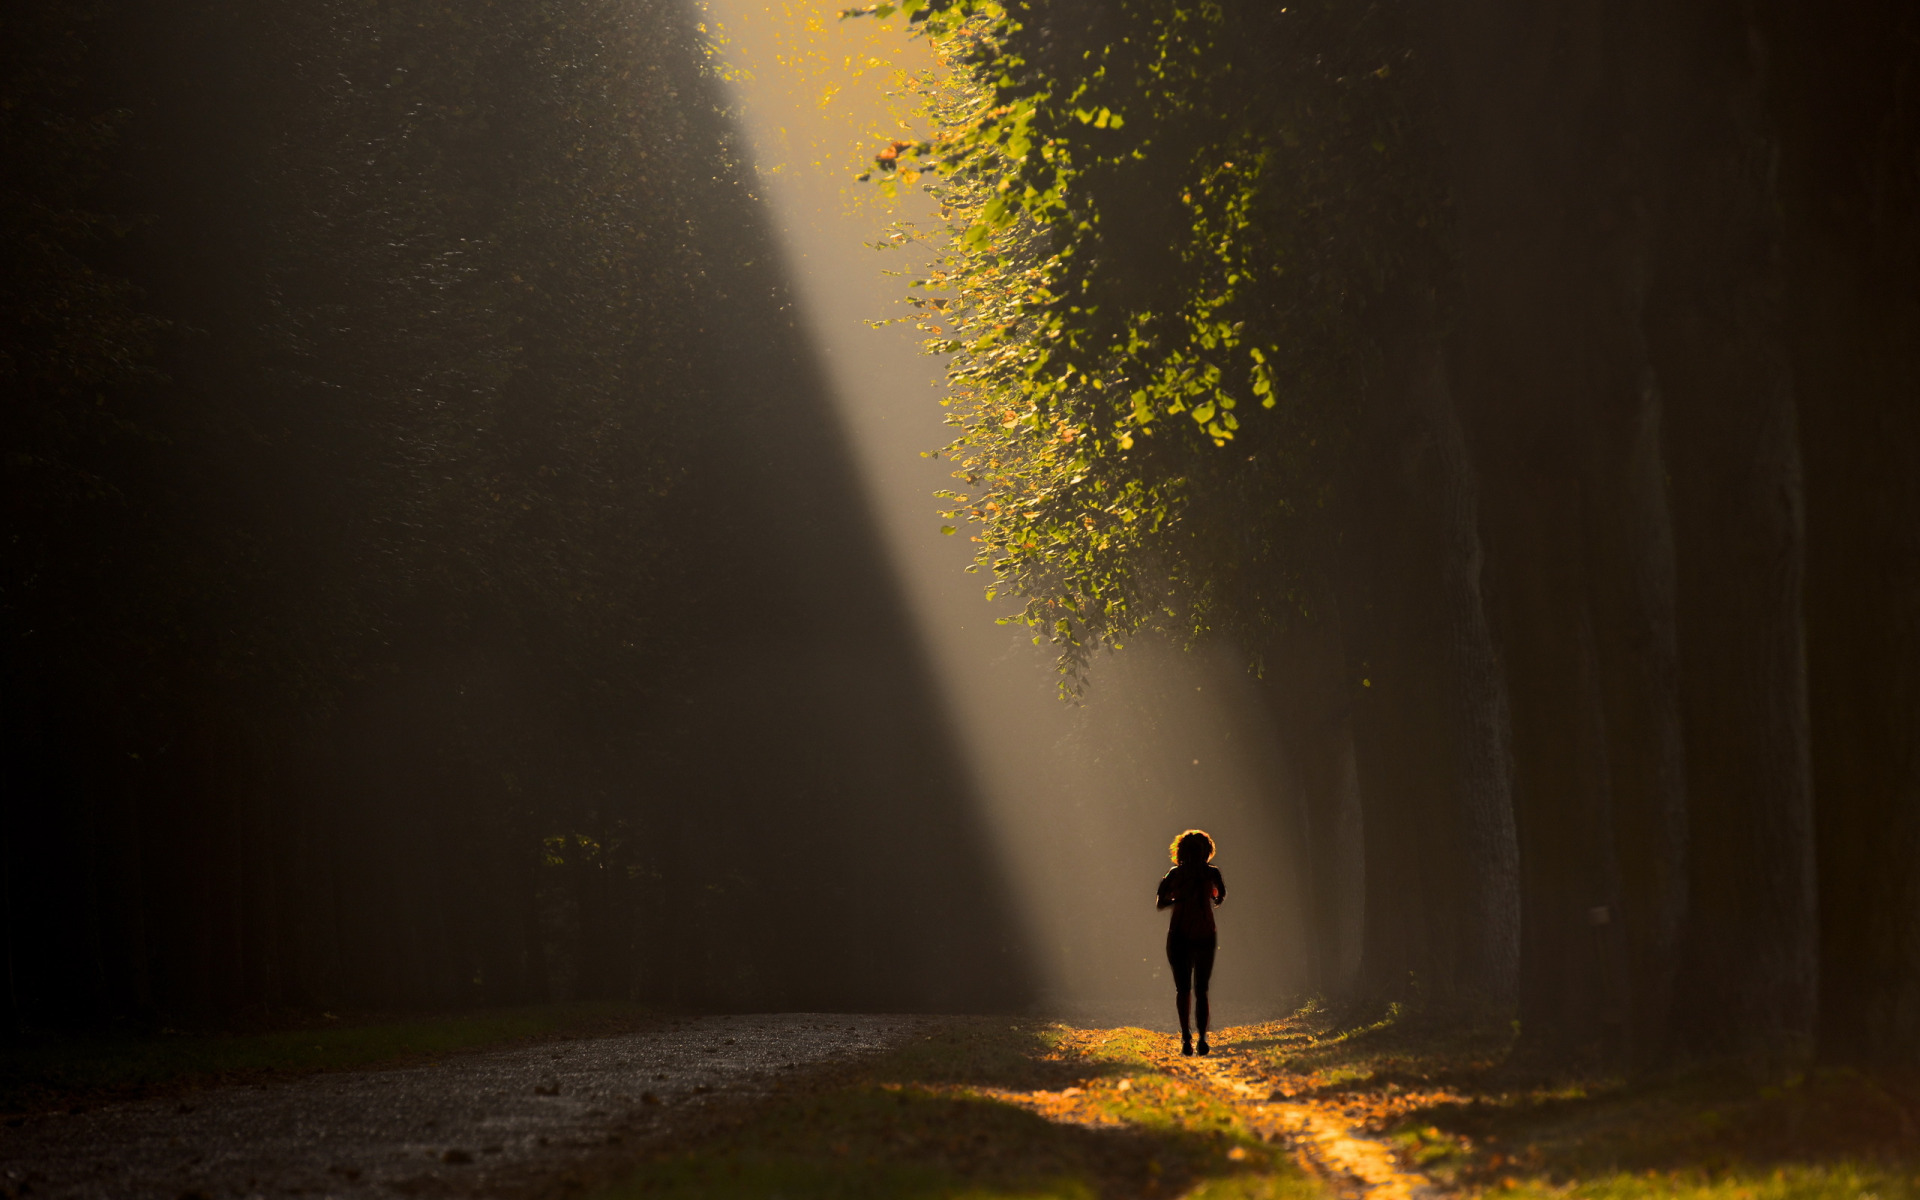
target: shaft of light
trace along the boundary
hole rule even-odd
[[[1046,1006],[1056,1013],[1155,1018],[1169,993],[1160,947],[1164,921],[1150,901],[1173,832],[1196,824],[1216,834],[1233,899],[1223,913],[1216,1009],[1225,1018],[1262,1011],[1305,986],[1302,906],[1291,866],[1285,775],[1249,681],[1229,654],[1184,654],[1147,639],[1098,667],[1087,703],[1074,709],[1057,700],[1050,656],[1022,631],[994,624],[1005,608],[985,602],[978,577],[965,574],[971,542],[940,535],[932,492],[950,484],[946,465],[921,455],[948,441],[937,400],[942,366],[921,352],[911,323],[872,328],[871,321],[902,316],[907,281],[922,263],[911,246],[886,250],[895,221],[933,228],[934,202],[911,188],[895,203],[853,178],[888,139],[911,137],[917,78],[937,69],[927,46],[890,21],[840,19],[827,3],[710,0],[704,7],[806,332],[812,337],[894,570],[944,695],[938,697],[966,754],[1044,981]]]

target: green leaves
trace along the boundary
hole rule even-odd
[[[950,356],[948,418],[957,435],[946,454],[976,487],[965,510],[995,595],[1021,598],[1020,619],[1057,645],[1070,672],[1142,623],[1186,633],[1285,620],[1314,564],[1307,515],[1326,512],[1332,470],[1367,351],[1361,313],[1396,265],[1414,252],[1444,261],[1409,214],[1442,211],[1445,197],[1406,191],[1401,145],[1407,118],[1396,97],[1414,72],[1378,70],[1393,54],[1391,26],[1350,0],[1325,0],[1283,32],[1252,7],[1168,0],[1116,0],[1095,28],[1037,20],[1030,3],[948,5],[933,37],[956,74],[929,112],[935,132],[923,157],[936,166],[949,241],[931,281],[957,297],[928,348]]]

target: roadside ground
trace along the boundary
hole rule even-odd
[[[882,1054],[814,1077],[774,1103],[740,1116],[698,1143],[657,1148],[633,1175],[602,1193],[606,1197],[730,1198],[993,1198],[1194,1197],[1200,1200],[1272,1200],[1319,1197],[1324,1189],[1228,1090],[1175,1053],[1177,1042],[1141,1029],[1092,1030],[1000,1017],[951,1019]]]
[[[1726,1065],[1633,1080],[1594,1067],[1543,1070],[1516,1057],[1512,1031],[1461,1031],[1391,1010],[1375,1019],[1341,1021],[1320,1011],[1236,1032],[1253,1073],[1301,1116],[1391,1142],[1399,1162],[1450,1193],[1530,1200],[1567,1196],[1604,1200],[1682,1197],[1688,1200],[1911,1200],[1920,1194],[1920,1073],[1827,1067],[1771,1078]]]
[[[1091,1028],[1024,1018],[789,1014],[698,1018],[583,1004],[414,1021],[312,1026],[241,1035],[44,1044],[5,1061],[12,1115],[0,1122],[0,1195],[113,1197],[246,1196],[293,1190],[346,1197],[409,1194],[537,1198],[1059,1200],[1441,1200],[1448,1195],[1498,1200],[1920,1200],[1920,1074],[1824,1069],[1764,1080],[1727,1068],[1630,1081],[1596,1068],[1542,1070],[1515,1057],[1512,1032],[1437,1025],[1401,1011],[1338,1015],[1310,1005],[1286,1019],[1220,1030],[1210,1057],[1182,1058],[1172,1035],[1138,1028]]]
[[[626,1002],[580,1002],[401,1016],[312,1012],[280,1015],[249,1031],[196,1032],[169,1029],[119,1036],[45,1034],[0,1044],[0,1118],[50,1108],[85,1108],[180,1090],[235,1083],[258,1083],[316,1072],[398,1065],[447,1054],[541,1040],[603,1036],[639,1029],[662,1019],[657,1011]]]
[[[625,1172],[648,1146],[685,1145],[708,1134],[730,1114],[768,1104],[797,1081],[885,1051],[939,1025],[927,1017],[787,1013],[660,1017],[635,1030],[594,1036],[528,1038],[504,1045],[350,1070],[286,1072],[251,1083],[224,1083],[102,1103],[41,1109],[0,1120],[0,1200],[237,1200],[296,1195],[342,1200],[393,1200],[394,1196],[525,1197],[575,1193]]]
[[[1763,1082],[1737,1072],[1704,1072],[1633,1082],[1596,1070],[1540,1071],[1514,1059],[1512,1031],[1473,1031],[1427,1024],[1400,1011],[1344,1020],[1312,1006],[1284,1020],[1223,1030],[1210,1057],[1181,1058],[1173,1036],[1135,1028],[1101,1029],[987,1017],[950,1020],[881,1055],[819,1074],[756,1109],[737,1111],[698,1139],[653,1147],[633,1173],[599,1193],[606,1200],[755,1197],[1010,1200],[1109,1198],[1430,1200],[1450,1194],[1500,1200],[1654,1200],[1920,1200],[1920,1147],[1913,1118],[1916,1080],[1830,1069]]]

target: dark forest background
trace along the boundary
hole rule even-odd
[[[0,928],[5,953],[0,1028],[225,1019],[310,1007],[414,1008],[590,996],[729,1006],[952,1010],[1019,1003],[1028,979],[953,756],[855,490],[693,23],[676,3],[99,3],[32,0],[0,16],[0,367],[6,543],[0,566]]]

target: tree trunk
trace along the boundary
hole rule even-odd
[[[1364,909],[1360,988],[1368,997],[1414,1001],[1429,999],[1440,976],[1450,979],[1458,898],[1436,884],[1436,878],[1460,851],[1456,839],[1437,815],[1444,807],[1441,763],[1445,752],[1436,723],[1428,720],[1433,694],[1420,636],[1404,627],[1414,615],[1392,585],[1376,590],[1382,566],[1402,560],[1383,546],[1374,546],[1366,576],[1345,590],[1341,602],[1356,773],[1364,812]]]
[[[1587,597],[1586,561],[1579,542],[1583,497],[1573,481],[1536,476],[1498,494],[1487,523],[1493,561],[1511,564],[1495,573],[1496,619],[1513,702],[1514,800],[1520,855],[1522,929],[1519,1010],[1523,1037],[1534,1052],[1555,1055],[1605,1040],[1624,1015],[1625,978],[1610,927],[1620,891],[1612,823],[1609,764],[1595,632]]]
[[[1461,949],[1461,996],[1471,1010],[1486,1017],[1510,1015],[1515,1005],[1520,953],[1519,854],[1512,796],[1511,713],[1485,607],[1478,483],[1466,450],[1447,375],[1432,297],[1419,300],[1421,333],[1408,367],[1409,403],[1420,437],[1428,443],[1428,485],[1440,554],[1439,621],[1447,734],[1453,751],[1451,777],[1464,857],[1466,940]]]
[[[1802,596],[1805,555],[1796,403],[1786,351],[1779,217],[1773,182],[1777,147],[1763,126],[1760,36],[1731,4],[1706,11],[1666,9],[1650,40],[1659,49],[1653,94],[1664,97],[1650,123],[1666,184],[1649,305],[1649,338],[1668,413],[1677,552],[1680,691],[1686,734],[1691,835],[1690,922],[1681,977],[1680,1015],[1697,1050],[1789,1063],[1810,1053],[1816,1010],[1818,937]]]
[[[1475,1017],[1506,1017],[1513,1007],[1519,936],[1517,853],[1512,813],[1506,701],[1481,596],[1477,485],[1462,442],[1440,344],[1437,305],[1431,296],[1410,296],[1378,305],[1378,327],[1386,353],[1357,438],[1349,487],[1348,572],[1341,609],[1350,687],[1355,698],[1354,745],[1366,811],[1367,874],[1365,984],[1371,991],[1398,994],[1411,982],[1440,1006]]]
[[[1458,331],[1448,349],[1455,391],[1480,481],[1495,627],[1514,717],[1515,798],[1523,880],[1522,1022],[1530,1044],[1554,1052],[1597,1042],[1650,1059],[1664,1047],[1676,938],[1684,908],[1685,823],[1675,673],[1674,583],[1658,392],[1653,386],[1643,325],[1648,240],[1642,139],[1633,119],[1644,70],[1641,25],[1630,11],[1582,0],[1544,6],[1489,0],[1457,9],[1445,31],[1457,230],[1463,265]]]
[[[1920,1061],[1920,407],[1920,115],[1912,89],[1920,73],[1920,14],[1909,4],[1877,3],[1836,7],[1789,0],[1764,6],[1774,63],[1771,112],[1782,137],[1780,187],[1788,250],[1790,340],[1806,474],[1807,558],[1806,604],[1812,759],[1820,889],[1820,1048],[1824,1056],[1880,1065]]]
[[[1362,950],[1366,893],[1363,814],[1355,761],[1351,703],[1338,611],[1329,603],[1313,624],[1289,630],[1267,656],[1266,689],[1294,787],[1298,788],[1306,853],[1302,856],[1312,941],[1314,990],[1328,996],[1349,997],[1357,985]]]
[[[1643,344],[1626,361],[1641,366],[1642,386],[1613,392],[1624,403],[1604,420],[1597,493],[1605,499],[1592,515],[1594,605],[1605,653],[1600,660],[1601,705],[1606,723],[1614,837],[1619,848],[1620,913],[1612,914],[1625,957],[1626,985],[1621,1001],[1629,1061],[1643,1068],[1658,1064],[1670,1051],[1673,987],[1688,897],[1685,754],[1678,699],[1675,570],[1658,391],[1652,386]]]

